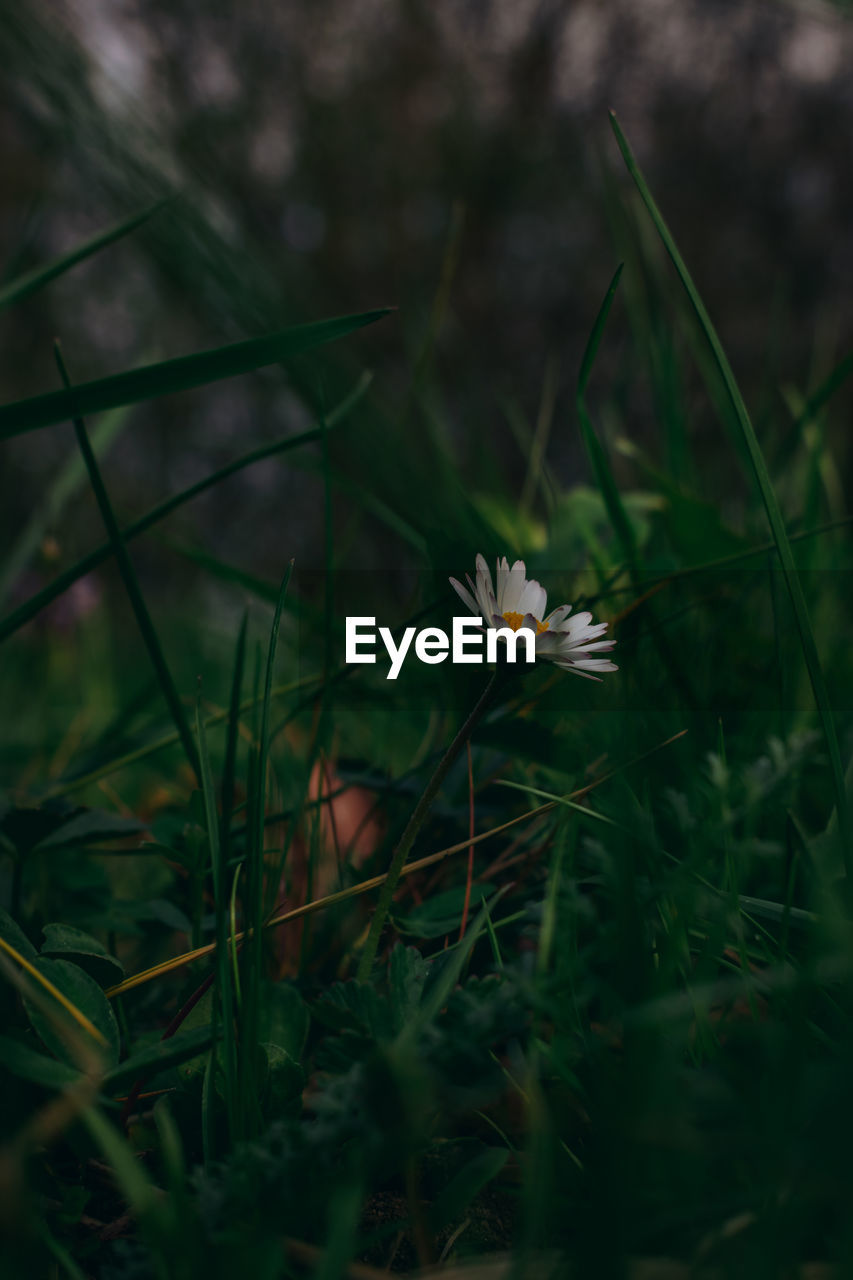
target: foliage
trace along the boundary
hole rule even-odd
[[[853,1058],[848,806],[850,771],[849,539],[825,478],[835,473],[830,394],[805,386],[793,415],[781,396],[759,438],[698,293],[621,135],[622,149],[692,303],[692,312],[638,233],[629,201],[613,220],[632,231],[579,365],[576,405],[595,487],[562,485],[540,437],[522,485],[466,492],[437,408],[440,374],[425,351],[391,431],[365,428],[366,379],[288,445],[288,461],[317,469],[325,485],[323,572],[303,574],[284,548],[278,585],[198,548],[182,548],[219,592],[213,620],[191,607],[165,618],[127,546],[164,512],[122,526],[81,414],[232,375],[354,331],[380,313],[323,322],[44,395],[0,410],[0,433],[33,432],[69,413],[109,537],[131,614],[106,605],[76,623],[75,652],[31,623],[57,596],[50,583],[0,621],[8,656],[0,838],[5,906],[0,912],[0,1135],[9,1274],[176,1279],[314,1274],[332,1280],[357,1265],[406,1270],[453,1258],[472,1273],[483,1256],[504,1252],[542,1272],[621,1275],[632,1258],[762,1277],[815,1261],[851,1268],[850,1069]],[[620,673],[600,686],[540,667],[503,675],[463,754],[446,747],[483,689],[483,671],[409,665],[392,689],[380,668],[342,666],[343,617],[373,610],[393,627],[448,618],[447,572],[461,573],[477,551],[523,553],[529,568],[615,628]],[[635,293],[636,344],[662,419],[663,461],[632,446],[621,391],[595,393],[595,361],[623,287],[642,278],[655,312],[670,307],[669,330],[646,322]],[[717,450],[745,469],[738,495],[714,493],[669,367],[697,359],[722,420]],[[399,881],[375,965],[367,942],[370,905],[403,838],[418,841]],[[143,214],[3,290],[9,303],[135,227]],[[360,529],[382,530],[389,556],[382,573],[352,572]],[[443,788],[416,831],[406,826],[431,775]],[[240,457],[241,468],[285,450],[281,441]],[[163,504],[171,509],[199,493],[197,484]],[[231,464],[203,483],[214,492]],[[66,585],[91,565],[65,568]]]

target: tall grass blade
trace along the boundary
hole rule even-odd
[[[143,1227],[156,1230],[162,1226],[166,1210],[159,1190],[151,1180],[130,1145],[96,1107],[88,1107],[82,1113],[81,1118],[115,1173],[116,1179],[130,1209]]]
[[[548,358],[545,369],[536,423],[528,453],[528,465],[519,500],[520,511],[527,513],[531,512],[536,492],[540,492],[546,511],[553,508],[554,494],[549,485],[545,457],[554,419],[554,413],[559,386],[557,361],[552,354]]]
[[[86,481],[86,472],[78,450],[73,450],[33,511],[5,558],[0,573],[0,603],[4,602],[15,583],[31,562],[47,533],[56,526],[66,506]],[[127,410],[119,409],[105,416],[92,432],[92,443],[97,457],[103,455],[127,422]]]
[[[301,433],[287,435],[272,443],[249,451],[157,505],[144,515],[124,528],[121,534],[125,543],[142,534],[184,504],[234,474],[255,463],[284,452],[320,440],[322,428],[315,428]],[[108,559],[112,553],[112,543],[105,542],[54,578],[48,585],[0,621],[0,641],[17,631],[72,585]],[[353,390],[328,415],[327,428],[331,429],[341,423],[365,394],[373,377],[365,372]]]
[[[282,611],[294,564],[291,560],[280,586],[268,647],[263,694],[261,705],[261,718],[257,748],[258,785],[254,798],[254,837],[260,847],[253,849],[259,865],[263,855],[262,845],[265,826],[264,818],[266,805],[266,781],[269,752],[270,726],[270,711],[272,691],[272,679]],[[262,874],[255,885],[258,895],[253,906],[258,915],[252,923],[256,927],[255,934],[256,943],[260,945],[260,929],[263,915]]]
[[[223,858],[223,869],[227,866],[232,814],[234,802],[238,735],[241,710],[240,696],[242,688],[245,660],[246,639],[248,622],[248,611],[244,611],[237,643],[229,706],[223,773],[221,807],[221,842]]]
[[[613,528],[622,546],[622,552],[632,572],[632,576],[636,577],[636,545],[632,527],[617,486],[606,453],[593,428],[586,403],[586,392],[597,352],[601,342],[607,320],[623,269],[623,264],[618,265],[596,318],[582,359],[576,393],[576,404],[583,441]]]
[[[796,427],[800,429],[813,420],[818,412],[853,373],[853,354],[847,354],[833,369],[820,385],[810,395],[797,416]]]
[[[166,702],[170,711],[191,766],[198,779],[199,775],[198,756],[185,714],[144,599],[107,492],[81,415],[72,408],[72,418],[78,442],[103,520],[109,536],[136,620]],[[55,346],[56,360],[73,407],[73,394],[58,342]]]
[[[596,821],[615,827],[627,832],[630,830],[612,819],[589,808],[575,803],[569,796],[562,796],[536,788],[504,779],[498,779],[495,784],[519,791],[570,809]]]
[[[135,230],[172,199],[168,197],[153,204],[143,211],[117,223],[87,240],[69,252],[45,264],[17,277],[0,289],[0,311],[31,295],[82,261]]]
[[[227,875],[231,819],[235,786],[236,752],[248,616],[244,613],[238,639],[230,702],[222,785],[221,820],[217,817],[203,720],[197,707],[197,721],[208,827],[210,834],[215,917],[217,987],[223,1023],[223,1050],[226,1110],[231,1141],[237,1137],[239,1107],[238,1088],[238,1060],[235,1036],[235,1003],[228,940],[227,900],[229,891]]]
[[[260,1119],[257,1097],[256,1077],[258,1068],[260,1003],[263,977],[265,856],[264,851],[266,788],[272,679],[283,604],[293,570],[292,559],[281,582],[268,644],[260,722],[256,737],[256,745],[250,756],[248,799],[249,824],[247,838],[247,885],[244,919],[245,931],[243,997],[240,1027],[241,1059],[241,1092],[244,1103],[243,1124],[247,1135],[255,1131]]]
[[[220,826],[206,737],[199,701],[196,708],[196,726],[206,822],[210,852],[215,910],[216,944],[216,991],[221,1007],[223,1026],[224,1069],[226,1088],[226,1106],[230,1135],[233,1140],[236,1130],[236,1115],[233,1109],[236,1098],[236,1066],[233,999],[227,942],[226,909],[226,889],[220,834]],[[216,1070],[216,1053],[214,1045],[209,1064],[209,1070],[213,1076]],[[206,1074],[205,1084],[212,1083]]]
[[[576,406],[583,440],[610,522],[618,541],[635,590],[641,591],[640,563],[633,527],[617,486],[606,450],[594,430],[586,404],[586,392],[592,370],[623,269],[621,263],[614,274],[595,321],[582,359],[576,395]],[[687,672],[663,631],[654,630],[654,642],[670,679],[690,707],[695,708],[697,704],[696,696]]]
[[[741,429],[767,516],[791,601],[801,645],[830,761],[845,871],[849,880],[853,874],[853,844],[841,756],[831,706],[805,598],[782,515],[767,467],[745,403],[719,338],[684,261],[644,179],[615,116],[611,112],[610,121],[624,161],[678,274],[692,305],[723,380]]]
[[[85,1273],[79,1268],[67,1251],[52,1235],[44,1222],[40,1222],[38,1228],[40,1238],[59,1266],[63,1269],[69,1280],[87,1280]]]
[[[390,309],[384,308],[365,313],[295,326],[270,334],[81,384],[74,389],[74,396],[67,390],[44,394],[0,407],[0,440],[80,416],[163,396],[205,385],[290,359],[297,355],[340,338],[387,315]]]
[[[112,759],[102,765],[83,774],[69,778],[44,792],[43,799],[50,799],[67,795],[79,790],[172,746],[180,742],[180,735],[176,730],[121,756]],[[283,697],[320,681],[322,677],[318,673],[273,689],[273,697]],[[226,720],[229,714],[226,709],[212,713],[205,721],[205,728],[211,728]],[[240,707],[241,713],[251,710],[254,701],[250,698],[243,701]]]

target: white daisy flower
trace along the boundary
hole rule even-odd
[[[498,560],[495,586],[484,556],[477,555],[475,581],[467,574],[468,589],[451,576],[449,581],[467,608],[492,628],[528,629],[534,632],[536,655],[587,678],[600,679],[599,673],[618,670],[617,666],[608,659],[592,655],[614,649],[616,641],[611,639],[600,639],[607,630],[608,623],[592,624],[592,613],[582,612],[571,616],[571,605],[561,605],[546,616],[547,593],[538,582],[526,578],[524,561],[518,560],[510,567],[505,556]]]

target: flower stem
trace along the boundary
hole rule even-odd
[[[380,938],[402,870],[410,851],[443,782],[488,707],[498,682],[500,667],[493,674],[479,699],[454,738],[427,785],[396,847],[359,962],[356,976],[358,981],[368,981],[377,951]]]

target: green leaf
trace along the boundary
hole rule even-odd
[[[290,327],[279,332],[147,366],[109,377],[76,385],[72,390],[56,391],[0,407],[0,440],[77,417],[178,392],[249,372],[262,367],[287,360],[310,349],[329,343],[387,315],[390,309],[384,308],[365,313]]]
[[[144,832],[147,828],[140,820],[123,817],[98,810],[84,810],[56,829],[34,846],[34,852],[43,852],[72,847],[89,845],[112,839],[121,839]]]
[[[432,895],[404,916],[393,915],[394,925],[400,932],[416,938],[429,939],[459,931],[464,905],[466,890],[463,884],[439,893]],[[478,894],[488,898],[495,891],[493,885],[478,885]]]
[[[80,1079],[80,1072],[64,1062],[60,1062],[41,1053],[16,1040],[6,1036],[0,1036],[0,1064],[18,1078],[49,1088],[62,1089]]]
[[[186,545],[169,538],[164,540],[166,547],[205,569],[221,581],[238,586],[243,590],[274,605],[279,595],[279,586],[225,561],[207,550]]]
[[[281,1046],[265,1042],[261,1046],[265,1061],[265,1070],[260,1073],[261,1104],[263,1113],[271,1119],[277,1119],[283,1115],[298,1116],[301,1109],[305,1077],[301,1065]]]
[[[112,1095],[120,1092],[136,1082],[161,1074],[208,1050],[213,1040],[211,1025],[207,1025],[146,1047],[138,1051],[108,1073],[103,1080],[102,1091],[105,1095]],[[80,1079],[80,1072],[65,1062],[50,1058],[18,1040],[0,1035],[0,1064],[17,1077],[49,1088],[62,1089]]]
[[[0,831],[7,842],[20,854],[26,854],[60,828],[67,824],[72,816],[81,811],[68,805],[49,803],[36,808],[26,807],[9,807],[0,819]]]
[[[394,1028],[399,1033],[418,1010],[428,973],[428,965],[417,948],[407,947],[399,943],[392,949],[389,965],[389,985]]]
[[[209,1049],[213,1041],[213,1030],[209,1022],[164,1040],[160,1040],[138,1051],[108,1073],[103,1082],[103,1092],[116,1093],[139,1080],[159,1074],[197,1058]]]
[[[22,301],[77,264],[133,231],[168,203],[168,199],[158,201],[141,212],[119,222],[92,237],[67,253],[45,264],[15,278],[0,290],[0,310]]]
[[[483,896],[483,907],[470,925],[464,938],[443,954],[441,958],[444,962],[437,974],[431,973],[431,980],[416,1018],[412,1018],[400,1035],[401,1039],[415,1034],[420,1026],[428,1024],[439,1012],[447,1002],[483,929],[487,913],[487,905]],[[506,885],[493,896],[493,904],[497,903],[512,886]]]
[[[124,976],[124,967],[97,939],[75,927],[60,923],[48,923],[43,928],[45,940],[42,946],[42,955],[73,960],[103,987],[118,983]]]
[[[350,1030],[377,1040],[389,1038],[391,1031],[390,1013],[387,1003],[372,985],[354,980],[333,983],[312,1007],[312,1011],[319,1022],[333,1030]]]
[[[488,1148],[479,1152],[458,1171],[433,1204],[430,1211],[430,1222],[433,1229],[438,1230],[452,1222],[461,1220],[464,1216],[466,1208],[483,1189],[490,1182],[499,1174],[505,1165],[510,1153],[506,1148]]]
[[[267,983],[264,990],[264,1015],[262,1021],[262,1031],[265,1040],[285,1050],[292,1059],[299,1060],[303,1052],[308,1033],[310,1020],[308,1009],[297,987],[289,982]]]
[[[112,1009],[102,990],[91,976],[77,965],[63,960],[54,960],[39,956],[34,960],[34,967],[71,1001],[79,1011],[87,1017],[104,1038],[105,1045],[97,1045],[98,1049],[106,1054],[108,1065],[116,1065],[119,1055],[119,1031]],[[48,1014],[40,1001],[38,1005],[25,997],[24,1005],[32,1026],[46,1047],[63,1062],[78,1065],[70,1046],[84,1034],[63,1007],[50,998],[55,1013]],[[89,1045],[95,1043],[88,1037]]]
[[[740,894],[737,899],[748,910],[751,915],[777,921],[783,920],[786,916],[790,918],[791,922],[801,928],[805,929],[817,923],[820,917],[815,913],[808,910],[776,902]]]
[[[0,936],[18,952],[24,959],[34,962],[38,956],[36,949],[15,921],[4,909],[0,908]]]
[[[184,1034],[196,1032],[201,1028],[208,1029],[213,1027],[215,1016],[214,991],[211,986],[197,1001],[181,1024]],[[208,1053],[200,1050],[197,1054],[185,1057],[179,1067],[179,1076],[188,1085],[201,1085],[208,1064]]]

